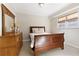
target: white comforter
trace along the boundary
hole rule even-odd
[[[45,33],[30,33],[31,43],[31,48],[33,48],[34,44],[34,35],[41,35],[45,34],[49,34],[51,33],[47,33],[43,32]]]

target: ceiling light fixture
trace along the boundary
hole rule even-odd
[[[44,3],[38,3],[39,6],[42,7],[44,6]]]

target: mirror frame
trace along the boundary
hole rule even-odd
[[[2,14],[2,35],[5,35],[6,33],[6,32],[5,28],[6,30],[5,26],[5,22],[6,18],[5,20],[5,14],[6,14],[12,18],[13,19],[13,23],[14,29],[12,32],[15,32],[15,15],[3,4],[1,4]]]

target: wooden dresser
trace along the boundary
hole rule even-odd
[[[43,35],[36,35],[35,38],[35,45],[34,49],[35,47],[34,51],[34,55],[37,55],[41,52],[49,50],[55,48],[59,48],[64,49],[64,33],[55,33],[57,34],[53,34]]]
[[[0,38],[0,56],[15,56],[19,55],[23,42],[22,41],[22,33],[17,33],[19,32],[15,33],[5,33],[7,34],[1,37]]]

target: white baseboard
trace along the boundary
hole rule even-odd
[[[78,44],[74,44],[77,42],[71,43],[73,42],[65,42],[65,44],[69,45],[76,48],[79,48],[79,45]]]

